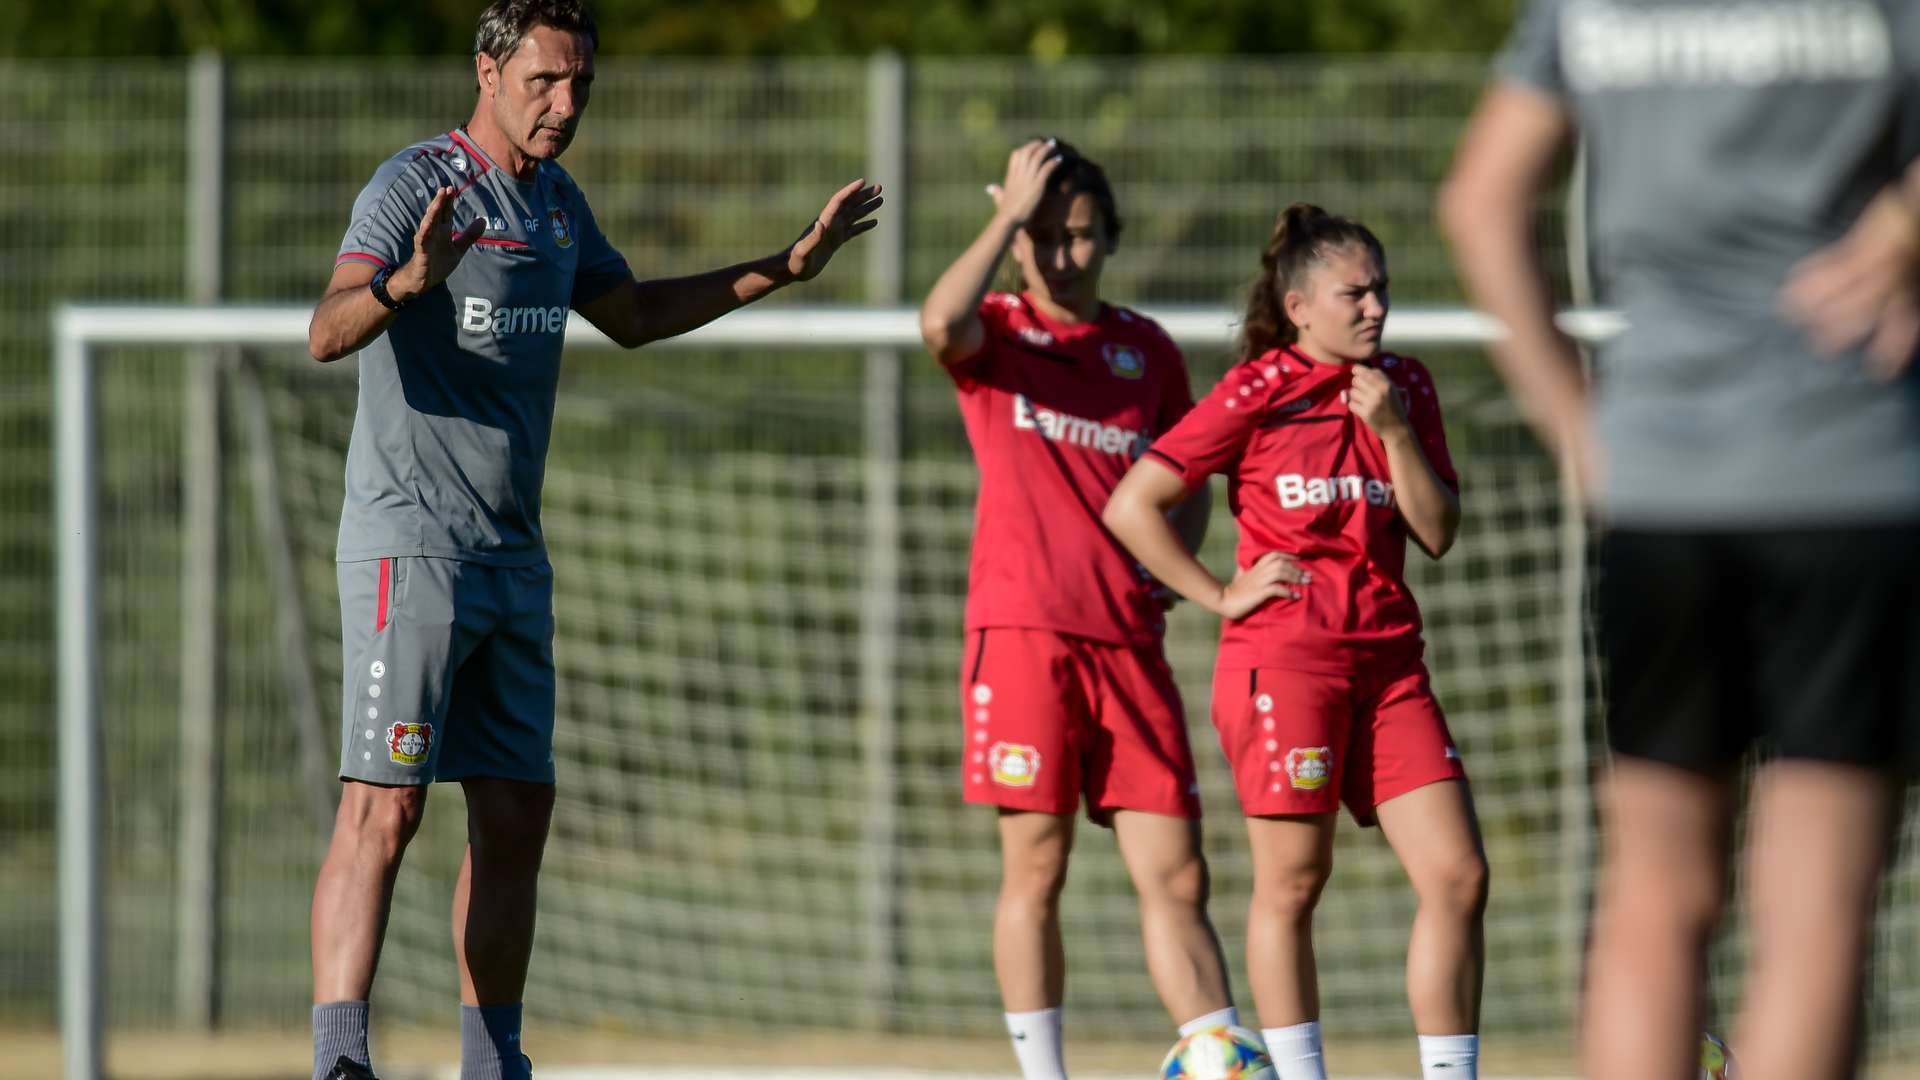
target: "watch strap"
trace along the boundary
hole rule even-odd
[[[369,289],[376,301],[389,310],[397,311],[404,306],[402,302],[395,300],[387,290],[386,285],[393,272],[393,267],[381,267],[369,282]]]

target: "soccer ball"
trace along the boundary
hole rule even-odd
[[[1733,1056],[1723,1040],[1711,1033],[1703,1033],[1700,1052],[1701,1080],[1740,1080]]]
[[[1160,1073],[1161,1080],[1278,1080],[1259,1034],[1245,1028],[1234,1026],[1220,1026],[1200,1030],[1181,1038],[1168,1053],[1162,1063]]]

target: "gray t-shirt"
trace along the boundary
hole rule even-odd
[[[488,228],[445,282],[404,307],[382,335],[360,353],[358,405],[347,455],[346,492],[336,554],[341,562],[398,556],[434,556],[506,566],[535,565],[546,559],[540,524],[540,497],[568,310],[629,280],[627,264],[602,235],[579,188],[556,163],[542,161],[533,180],[520,182],[494,164],[458,129],[408,148],[382,164],[356,200],[336,265],[352,258],[390,267],[412,258],[414,233],[437,187],[453,186],[458,193],[451,219],[456,230],[480,215]]]
[[[1608,515],[1627,527],[1744,528],[1920,519],[1920,364],[1891,387],[1867,379],[1859,355],[1821,358],[1775,310],[1779,289],[1795,262],[1842,235],[1872,196],[1920,156],[1920,3],[1903,0],[1533,0],[1498,65],[1501,75],[1545,91],[1570,106],[1585,137],[1593,192],[1593,237],[1603,290],[1627,315],[1632,328],[1601,351],[1597,426],[1606,453]]]

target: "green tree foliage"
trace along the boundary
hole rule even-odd
[[[598,0],[604,51],[621,56],[674,55],[725,56],[860,55],[885,47],[917,55],[1014,54],[1046,60],[1073,55],[1346,53],[1355,52],[1485,53],[1497,47],[1514,13],[1516,0],[1166,0],[880,0],[874,3],[821,0]],[[0,54],[24,58],[87,56],[171,56],[211,48],[237,55],[340,56],[456,55],[467,50],[481,0],[124,0],[23,0],[0,30]]]

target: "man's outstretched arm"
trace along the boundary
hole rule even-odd
[[[883,203],[879,187],[857,179],[836,193],[802,235],[785,250],[766,257],[691,276],[644,281],[629,280],[576,307],[584,317],[617,344],[631,348],[691,331],[780,287],[817,276],[844,243],[878,226],[871,216]]]

